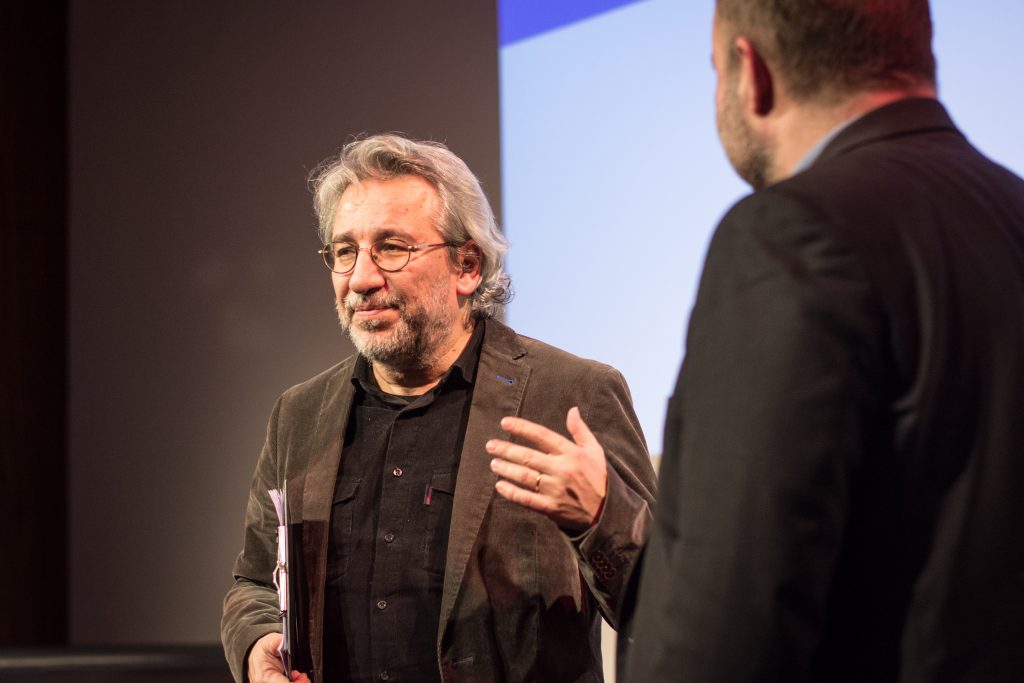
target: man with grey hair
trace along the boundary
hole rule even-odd
[[[287,487],[289,513],[301,542],[300,597],[307,640],[293,644],[300,654],[290,680],[341,681],[588,681],[601,680],[600,617],[617,624],[621,595],[643,539],[655,488],[653,471],[624,380],[616,370],[518,335],[494,318],[509,297],[509,279],[501,267],[506,246],[478,182],[462,161],[441,145],[384,134],[350,143],[315,175],[315,203],[340,321],[359,353],[283,394],[275,407],[250,491],[243,548],[234,567],[235,582],[225,599],[222,638],[235,680],[262,683],[288,681],[276,651],[282,637],[274,587],[276,517],[267,490]],[[505,442],[502,429],[518,439],[541,439],[545,453],[514,463],[492,463],[491,454],[531,450]]]
[[[643,567],[626,663],[628,681],[872,681],[1024,681],[1024,181],[974,150],[937,100],[928,0],[718,0],[712,36],[719,134],[732,166],[757,190],[725,214],[710,244],[687,336],[687,352],[667,417],[658,504]]]

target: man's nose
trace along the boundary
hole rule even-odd
[[[374,261],[368,249],[359,250],[353,270],[349,274],[349,289],[358,293],[365,293],[381,287],[385,284],[383,272]]]

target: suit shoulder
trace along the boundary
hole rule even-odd
[[[780,183],[760,190],[742,198],[732,205],[720,221],[719,231],[761,234],[770,239],[778,236],[777,224],[786,225],[805,225],[821,222],[825,217],[825,212],[819,202],[819,193],[808,191],[784,183]]]
[[[732,206],[719,223],[712,237],[705,266],[714,267],[717,260],[726,255],[737,274],[757,280],[758,265],[765,257],[786,259],[801,254],[808,256],[846,245],[832,212],[817,193],[784,183],[780,183],[761,190],[742,199]]]

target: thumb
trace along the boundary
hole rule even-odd
[[[566,422],[566,426],[573,439],[578,446],[585,447],[594,446],[602,448],[594,435],[582,418],[578,406],[573,406],[568,412]]]

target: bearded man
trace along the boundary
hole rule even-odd
[[[339,319],[359,353],[284,393],[274,409],[248,500],[244,545],[234,568],[235,582],[225,599],[222,639],[235,680],[256,683],[311,679],[317,681],[601,681],[600,614],[616,625],[622,592],[643,540],[656,484],[625,381],[617,371],[519,335],[493,318],[509,298],[509,279],[501,267],[506,246],[478,182],[462,161],[441,145],[384,134],[350,143],[315,176],[315,201],[324,246],[321,253],[332,277]],[[290,518],[300,527],[304,609],[309,663],[286,677],[276,651],[281,639],[277,597],[272,585],[277,521],[267,490],[287,486]],[[544,445],[543,455],[496,437],[519,440],[526,435]],[[499,451],[521,462],[492,464],[491,454]]]
[[[668,412],[658,505],[644,563],[625,661],[628,681],[873,681],[1024,681],[1024,418],[1024,181],[973,149],[937,100],[928,0],[717,0],[713,36],[720,138],[731,162],[756,191],[728,211],[713,236],[689,325],[686,356]]]

